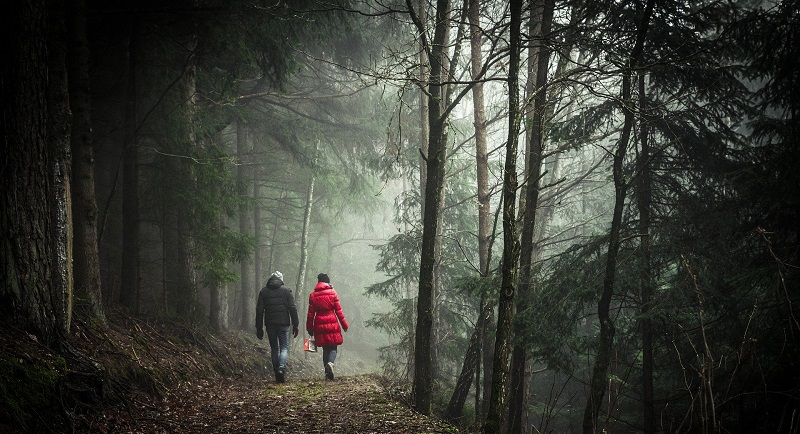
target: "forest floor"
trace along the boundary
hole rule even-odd
[[[85,364],[54,354],[30,335],[13,329],[2,335],[2,356],[13,362],[14,367],[0,382],[0,398],[16,410],[0,413],[0,432],[144,433],[457,433],[458,429],[438,419],[417,413],[408,406],[407,392],[389,384],[357,359],[357,350],[342,347],[336,364],[334,381],[325,381],[320,353],[304,353],[301,348],[290,351],[286,383],[276,383],[270,367],[268,345],[243,332],[233,331],[215,335],[174,322],[136,319],[116,314],[114,321],[107,326],[91,326],[81,323],[73,324],[69,343],[100,367],[102,381],[90,381]],[[52,382],[51,377],[28,372],[58,372],[61,379]],[[30,390],[42,391],[31,397]],[[56,386],[47,386],[49,380]]]
[[[345,376],[332,381],[313,379],[291,379],[279,385],[270,380],[242,381],[242,379],[218,378],[184,383],[160,400],[153,402],[131,401],[131,408],[116,407],[108,410],[86,426],[88,432],[185,433],[430,433],[457,432],[457,430],[439,421],[417,414],[404,405],[390,399],[373,376]]]

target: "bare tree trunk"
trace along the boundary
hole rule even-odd
[[[164,222],[165,269],[167,278],[166,292],[177,316],[186,321],[192,321],[197,303],[197,289],[193,253],[193,237],[191,223],[193,211],[191,204],[183,198],[180,189],[190,190],[195,181],[195,176],[189,160],[183,157],[195,146],[196,141],[194,120],[196,73],[194,55],[197,43],[195,34],[191,33],[186,35],[186,40],[181,53],[189,59],[180,58],[180,64],[185,67],[179,85],[183,116],[181,128],[182,142],[165,159],[166,174],[175,180],[165,185]]]
[[[480,423],[475,426],[482,426],[488,413],[491,399],[491,395],[493,387],[494,355],[495,335],[490,332],[496,329],[496,320],[493,306],[495,305],[487,300],[483,300],[484,307],[489,304],[488,308],[490,312],[486,319],[483,329],[482,344],[482,362],[484,374],[482,382],[483,386],[481,395],[482,401],[476,411],[479,416],[477,419]]]
[[[86,33],[86,9],[85,0],[72,0],[68,8],[69,16],[69,45],[68,56],[70,95],[70,107],[73,114],[71,143],[72,159],[72,202],[75,249],[79,254],[73,256],[76,295],[85,305],[87,315],[105,324],[105,315],[102,303],[97,227],[98,212],[95,193],[94,164],[91,128],[91,99],[88,69],[89,65],[89,51]]]
[[[413,366],[415,354],[414,347],[414,329],[416,321],[413,310],[411,311],[411,321],[408,321],[405,325],[405,336],[401,338],[401,342],[408,342],[407,361],[407,365],[410,370]],[[404,163],[401,169],[402,177],[402,189],[404,197],[408,195],[410,190],[408,179],[408,174],[409,170],[408,165]],[[413,285],[409,282],[404,282],[405,294],[405,299],[411,301],[413,298]],[[410,223],[405,219],[403,219],[404,228],[402,233],[407,234],[410,232]],[[410,375],[413,371],[409,372],[407,369],[406,373]]]
[[[138,178],[138,158],[136,73],[137,65],[138,25],[134,20],[129,31],[128,52],[126,77],[124,141],[123,145],[125,149],[123,168],[122,207],[122,250],[121,281],[119,298],[120,304],[130,312],[135,314],[139,313],[139,246],[140,240]]]
[[[254,304],[256,300],[256,294],[260,287],[253,285],[252,279],[251,258],[244,258],[240,263],[240,310],[239,325],[241,330],[251,330],[254,326],[254,315],[249,314],[254,311]],[[250,160],[248,154],[249,150],[246,127],[241,119],[237,121],[237,154],[239,163],[237,167],[237,183],[243,192],[250,182],[249,176],[251,172],[249,168]],[[253,233],[252,216],[249,212],[248,206],[242,202],[239,206],[239,229],[242,234],[248,235]]]
[[[225,309],[226,295],[227,288],[226,284],[219,281],[214,281],[210,283],[209,308],[209,325],[212,331],[219,332],[225,329],[226,320],[226,316],[223,309]],[[217,225],[218,230],[222,230],[222,224],[220,221]]]
[[[647,101],[645,85],[646,74],[639,74],[639,105],[641,114],[639,120],[639,134],[641,150],[637,159],[638,173],[635,191],[640,218],[638,231],[642,238],[640,246],[642,270],[640,276],[640,293],[641,299],[640,324],[642,336],[642,386],[643,408],[643,429],[645,433],[656,433],[656,422],[654,406],[653,367],[653,331],[651,315],[651,308],[654,290],[654,284],[651,257],[651,244],[650,235],[652,192],[651,154],[650,150],[648,121],[645,116],[647,112]]]
[[[274,271],[275,257],[277,250],[275,247],[278,237],[280,225],[280,213],[274,213],[273,218],[272,224],[272,228],[271,243],[269,247],[269,256],[267,273],[271,273]],[[282,190],[279,199],[283,200],[285,191]]]
[[[69,303],[72,288],[70,236],[71,217],[69,210],[69,162],[70,116],[64,40],[63,3],[56,1],[34,1],[15,1],[5,5],[1,23],[7,35],[2,42],[5,56],[0,69],[0,99],[2,103],[0,121],[0,131],[4,140],[4,155],[0,163],[0,247],[4,261],[0,274],[0,310],[19,327],[35,334],[45,343],[55,346],[63,341],[69,327],[70,308]]]
[[[435,263],[433,273],[433,281],[431,298],[432,300],[432,309],[431,346],[430,366],[431,380],[432,385],[438,383],[441,377],[439,357],[439,347],[441,331],[440,305],[442,294],[442,273],[441,266],[444,223],[444,213],[446,193],[446,177],[443,176],[440,188],[439,199],[437,207],[439,209],[437,227],[439,228],[435,240],[434,253]],[[446,143],[447,135],[445,132],[442,136],[442,141]],[[448,152],[445,148],[444,153]]]
[[[482,308],[476,325],[471,336],[465,355],[463,364],[455,387],[445,412],[445,418],[452,423],[458,425],[462,416],[465,403],[468,395],[472,380],[480,366],[480,357],[481,353],[480,348],[482,344],[483,330],[488,317],[492,315],[492,306],[486,303]]]
[[[484,433],[499,433],[504,429],[505,401],[509,378],[509,357],[511,352],[512,326],[514,319],[514,310],[518,253],[518,242],[516,232],[517,170],[516,164],[518,143],[518,135],[520,126],[518,77],[520,54],[522,0],[510,0],[510,50],[508,83],[509,105],[509,115],[508,138],[504,169],[503,198],[503,237],[504,243],[502,265],[502,280],[498,306],[498,322],[494,355],[494,368],[492,378],[492,389],[488,412],[484,428]]]
[[[447,116],[444,109],[445,86],[442,82],[446,72],[446,38],[450,5],[449,0],[437,0],[436,23],[430,58],[431,72],[428,87],[430,97],[429,118],[429,148],[426,157],[427,174],[425,187],[423,221],[423,237],[420,258],[420,270],[415,339],[415,366],[413,392],[415,408],[423,414],[429,414],[431,409],[432,387],[431,334],[433,323],[434,272],[437,259],[435,253],[436,240],[440,233],[439,222],[441,188],[444,182],[444,177],[446,158],[446,144],[444,140]],[[418,29],[424,29],[418,22]]]
[[[420,159],[419,170],[420,204],[421,206],[420,213],[424,215],[425,205],[425,196],[427,177],[427,170],[425,158],[428,154],[429,142],[429,99],[425,87],[421,87],[419,94],[419,125],[420,129],[419,138],[419,145]],[[420,39],[418,60],[419,64],[419,82],[424,85],[428,82],[429,72],[429,66],[427,48],[424,36],[427,29],[428,16],[427,9],[427,0],[418,0],[418,5],[417,14],[420,25],[419,31],[421,35]],[[410,366],[412,371],[410,374],[413,375],[416,370],[416,365],[414,361],[416,357],[415,340],[413,336],[410,336],[408,341],[410,346],[409,351]],[[416,329],[417,318],[414,314],[414,323],[409,326]],[[412,334],[416,331],[412,329]]]
[[[208,282],[209,296],[209,307],[208,311],[209,317],[209,325],[212,331],[217,333],[225,330],[228,326],[228,303],[229,283],[225,282],[220,279],[212,279]],[[231,226],[231,220],[222,213],[217,218],[215,229],[217,231],[222,231],[225,226]],[[221,133],[215,133],[213,136],[213,143],[223,143],[224,139],[221,137]],[[224,265],[226,270],[230,270],[236,265],[227,261]]]
[[[621,97],[624,115],[623,127],[613,161],[613,175],[615,190],[615,201],[609,237],[609,243],[603,287],[598,304],[598,320],[600,324],[600,333],[590,385],[589,395],[583,418],[583,430],[585,434],[597,432],[596,424],[601,404],[607,386],[607,375],[610,364],[615,329],[610,314],[610,306],[615,278],[616,260],[619,248],[619,241],[626,190],[626,185],[623,172],[623,165],[629,143],[635,116],[631,89],[632,73],[638,62],[643,49],[646,35],[655,0],[648,0],[639,22],[635,44],[630,54],[628,67],[623,71],[622,93]]]
[[[544,151],[544,130],[548,74],[550,53],[546,39],[549,35],[553,16],[554,0],[541,0],[531,3],[530,29],[537,43],[531,47],[529,74],[528,81],[532,80],[533,97],[528,115],[529,119],[529,150],[526,177],[527,188],[521,235],[520,270],[517,292],[517,313],[526,310],[525,302],[531,286],[534,249],[534,236],[539,198],[539,180],[543,163]],[[514,345],[511,363],[511,375],[508,414],[508,432],[514,433],[525,432],[527,423],[528,384],[526,343],[518,339]],[[524,328],[518,321],[515,325],[515,335],[524,336]]]
[[[488,178],[488,158],[485,108],[483,83],[477,81],[472,88],[474,118],[473,122],[475,130],[478,216],[478,254],[480,274],[484,278],[488,276],[489,240],[491,229],[491,221],[490,198]],[[470,37],[471,45],[471,75],[473,80],[480,80],[482,64],[482,31],[480,25],[480,0],[469,0]]]
[[[427,170],[424,157],[428,155],[429,137],[429,99],[425,88],[421,88],[419,97],[420,113],[420,153],[422,157],[420,161],[420,188],[423,195],[421,202],[422,206],[422,212],[424,212],[424,195],[427,176]],[[420,38],[419,56],[419,81],[424,84],[428,82],[430,65],[429,64],[427,52],[428,47],[424,43],[424,38]],[[427,31],[427,22],[428,18],[427,9],[427,0],[419,0],[417,14],[422,27],[419,31],[423,34]]]
[[[209,315],[209,324],[212,331],[219,332],[224,329],[224,316],[222,313],[222,308],[224,300],[223,293],[224,295],[225,288],[224,284],[217,282],[211,283],[210,292]]]
[[[308,251],[308,241],[310,229],[311,217],[313,207],[315,178],[313,172],[307,188],[306,201],[304,212],[300,248],[300,263],[298,267],[298,274],[296,282],[296,290],[299,300],[306,300],[305,292]],[[316,166],[317,159],[316,155],[319,148],[319,141],[317,141],[314,151],[313,166]]]
[[[261,184],[254,176],[252,189],[254,198],[253,217],[254,230],[253,231],[255,247],[254,248],[253,288],[257,289],[261,288],[262,270],[261,264],[262,258],[262,238],[261,209],[259,205],[259,200],[261,193]]]
[[[476,158],[478,213],[478,247],[479,273],[481,278],[487,278],[488,272],[490,224],[491,224],[488,179],[488,161],[483,84],[477,81],[481,78],[482,62],[482,35],[480,25],[480,0],[468,0],[468,17],[470,25],[471,76],[476,82],[472,87],[474,123],[476,142]],[[445,414],[448,419],[456,423],[460,419],[473,378],[480,379],[481,348],[487,319],[492,314],[491,305],[487,305],[483,296],[479,306],[479,317],[469,342],[460,373]],[[476,380],[476,414],[480,408],[480,383]]]
[[[167,312],[174,312],[178,317],[188,321],[191,317],[195,301],[195,285],[192,267],[191,244],[188,225],[184,219],[189,218],[185,215],[187,207],[180,199],[173,184],[165,193],[163,198],[164,220],[162,227],[163,238],[165,293],[167,303]],[[166,171],[175,174],[181,173],[180,179],[184,182],[187,175],[187,169],[177,157],[167,156],[166,161]]]
[[[558,190],[550,193],[543,198],[540,197],[537,214],[537,220],[534,238],[534,244],[541,243],[546,236],[546,229],[552,219],[555,204],[560,195]],[[545,113],[546,119],[552,120],[555,114],[558,101],[567,100],[563,95],[564,90],[570,86],[563,84],[556,87],[548,86],[548,99],[551,103],[547,105]],[[555,186],[562,178],[561,152],[555,150],[551,160],[544,164],[549,175],[548,184]],[[569,41],[558,62],[555,73],[555,82],[559,81],[567,71],[568,66],[572,63],[571,54],[573,50],[574,41]],[[570,113],[573,102],[570,98],[566,103],[563,112]],[[541,258],[541,248],[534,251],[533,264]],[[572,14],[570,25],[577,24],[577,13]],[[583,64],[582,52],[578,57],[577,64]]]

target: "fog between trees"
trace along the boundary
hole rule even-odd
[[[245,1],[112,2],[71,0],[13,2],[2,22],[11,35],[2,72],[4,159],[2,164],[3,268],[0,293],[7,318],[56,349],[68,341],[73,317],[101,325],[115,312],[181,321],[212,333],[230,329],[253,333],[256,294],[272,271],[280,270],[299,303],[302,331],[307,297],[320,271],[329,274],[351,324],[343,349],[357,342],[370,369],[380,372],[408,392],[417,411],[438,414],[474,432],[796,432],[798,424],[798,174],[798,1],[539,1],[273,2]]]

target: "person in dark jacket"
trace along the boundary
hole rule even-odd
[[[333,368],[338,346],[343,343],[342,330],[346,332],[349,326],[342,309],[337,293],[330,284],[330,280],[327,274],[321,273],[318,277],[318,283],[313,291],[309,296],[309,303],[306,326],[308,334],[314,337],[316,346],[323,348],[323,363],[326,377],[329,381],[334,379]]]
[[[256,309],[256,334],[259,340],[263,339],[264,332],[262,327],[266,328],[268,340],[270,347],[272,364],[277,382],[281,383],[285,381],[286,365],[288,354],[289,331],[291,326],[293,336],[297,337],[299,329],[299,320],[295,301],[291,290],[284,285],[282,272],[276,271],[270,277],[265,287],[260,290],[258,297]]]

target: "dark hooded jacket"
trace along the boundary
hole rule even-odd
[[[294,298],[291,290],[285,286],[282,280],[273,274],[268,281],[265,287],[260,290],[258,297],[256,309],[256,327],[257,331],[261,331],[263,326],[287,326],[291,325],[295,326],[299,325],[297,310]]]

